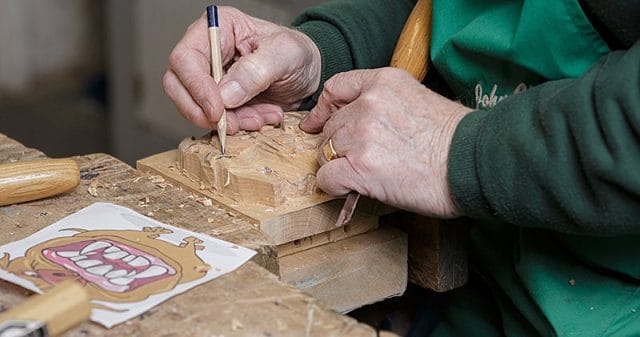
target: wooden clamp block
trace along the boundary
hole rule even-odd
[[[409,280],[413,283],[425,288],[431,289],[438,292],[445,292],[459,287],[465,284],[468,278],[468,228],[464,225],[457,223],[446,222],[408,212],[401,211],[382,217],[381,221],[382,225],[393,225],[407,233],[409,237],[408,257],[409,263]]]
[[[377,230],[287,256],[280,259],[282,281],[290,284],[308,293],[333,309],[340,312],[347,312],[362,306],[404,293],[407,285],[407,234],[389,225]]]

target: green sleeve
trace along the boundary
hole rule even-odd
[[[367,69],[388,66],[397,40],[407,18],[416,0],[335,0],[307,9],[293,22],[293,26],[309,36],[319,48],[322,58],[322,73],[320,89],[303,105],[302,109],[309,109],[315,105],[325,81],[335,74],[355,69]]]
[[[626,51],[613,52],[604,57],[580,78],[548,82],[506,99],[489,110],[472,112],[462,120],[455,132],[449,158],[448,179],[454,198],[466,214],[471,217],[532,227],[545,228],[572,234],[603,235],[640,234],[640,42],[636,42],[632,48]]]

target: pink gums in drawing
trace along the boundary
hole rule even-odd
[[[77,274],[86,281],[94,284],[107,291],[121,293],[133,290],[139,287],[165,278],[176,273],[175,269],[157,257],[124,244],[110,240],[87,240],[61,246],[44,249],[42,253],[47,259]]]

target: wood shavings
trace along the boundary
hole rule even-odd
[[[180,204],[178,207],[178,208],[182,209],[186,206],[184,204]]]
[[[162,183],[166,182],[165,181],[165,180],[162,176],[156,175],[152,176],[149,176],[148,179],[151,182],[155,184]]]
[[[314,308],[313,304],[310,303],[308,306],[307,313],[307,322],[305,330],[305,337],[310,337],[312,331],[314,320],[313,315],[314,317]]]
[[[147,207],[150,201],[150,199],[149,198],[145,196],[145,197],[139,200],[138,202],[138,206],[143,207]]]
[[[147,213],[147,216],[150,217],[154,217],[154,212],[151,211]]]
[[[107,188],[107,186],[98,180],[93,180],[87,190],[88,193],[94,197],[98,197],[98,188]]]
[[[208,223],[212,223],[216,220],[213,218],[208,218],[207,221]]]
[[[138,177],[134,179],[133,182],[134,183],[136,183],[140,181],[142,177]]]
[[[222,231],[218,230],[213,230],[212,229],[211,234],[215,236],[220,236],[222,233]]]
[[[212,200],[206,197],[201,197],[203,198],[198,198],[195,200],[205,206],[211,206],[213,205]]]
[[[234,318],[231,322],[231,327],[233,331],[237,331],[238,330],[243,329],[243,327],[242,323],[238,320]]]
[[[288,328],[287,324],[281,320],[279,319],[277,319],[276,322],[276,326],[278,331],[286,331]]]

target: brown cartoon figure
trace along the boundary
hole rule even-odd
[[[142,231],[130,230],[99,230],[67,229],[77,232],[74,236],[53,239],[37,244],[26,251],[25,256],[11,260],[7,252],[0,260],[0,267],[31,282],[44,291],[63,280],[74,279],[83,284],[89,293],[92,300],[112,302],[134,302],[141,301],[152,295],[172,290],[178,285],[204,277],[208,269],[205,263],[197,256],[196,251],[204,248],[200,245],[202,241],[194,237],[185,237],[179,246],[157,238],[162,234],[172,234],[170,230],[160,227],[144,227]]]

